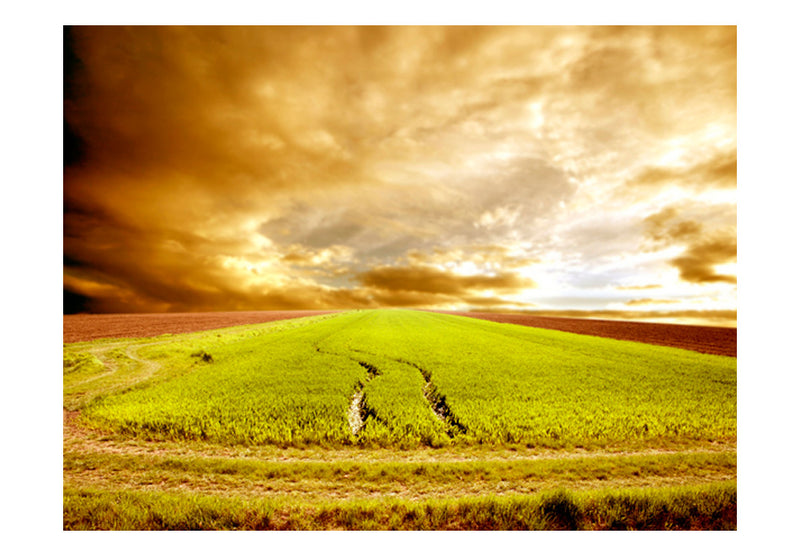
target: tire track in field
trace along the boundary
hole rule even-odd
[[[419,371],[424,381],[422,392],[424,398],[434,414],[445,426],[447,435],[451,438],[466,434],[468,430],[466,426],[456,417],[446,400],[446,396],[440,393],[432,380],[432,373],[415,363],[401,358],[392,357],[388,357],[388,359],[413,368]],[[379,356],[379,355],[368,351],[355,348],[348,348],[352,351],[369,355]],[[360,365],[365,363],[359,361]]]
[[[355,392],[351,400],[350,408],[348,414],[348,420],[353,436],[357,437],[363,428],[369,415],[375,416],[374,411],[367,404],[364,389],[368,382],[381,374],[380,370],[376,367],[363,361],[355,361],[367,371],[367,378],[365,382],[359,381]]]
[[[413,368],[419,371],[424,381],[422,392],[423,397],[433,413],[445,426],[447,435],[451,438],[466,434],[468,429],[454,414],[446,400],[446,396],[440,393],[432,380],[432,372],[412,362],[401,358],[382,355],[388,359]],[[347,346],[348,351],[355,352],[369,356],[381,357],[380,354],[357,348]],[[357,390],[351,402],[351,414],[356,403]],[[367,406],[361,397],[358,402],[363,406]],[[350,356],[344,355],[364,365],[364,363]],[[317,351],[321,350],[316,346]]]
[[[444,423],[447,428],[447,433],[450,438],[460,435],[466,434],[467,428],[453,413],[446,400],[446,396],[440,393],[435,385],[432,381],[432,373],[420,366],[412,362],[401,359],[393,359],[396,361],[414,368],[420,372],[425,382],[422,393],[435,415]]]
[[[377,419],[374,410],[368,406],[364,390],[367,384],[374,378],[382,374],[380,370],[375,366],[358,358],[352,357],[351,355],[323,350],[318,343],[314,345],[314,350],[320,354],[346,358],[358,364],[367,371],[367,375],[366,380],[357,382],[355,389],[351,399],[347,414],[347,418],[351,433],[354,437],[358,437],[366,423],[367,418],[370,416]],[[330,335],[320,341],[327,339]]]
[[[366,424],[367,419],[371,417],[377,421],[384,422],[369,404],[364,389],[369,382],[376,377],[381,375],[382,371],[376,366],[364,360],[366,358],[357,354],[361,354],[377,356],[378,355],[367,351],[347,346],[344,353],[326,350],[320,347],[322,343],[336,335],[340,335],[346,328],[354,326],[355,321],[342,328],[333,331],[316,341],[313,348],[320,354],[346,358],[357,363],[367,371],[366,381],[358,381],[351,399],[347,415],[348,422],[352,435],[357,438]],[[366,315],[362,315],[356,323],[364,319]]]

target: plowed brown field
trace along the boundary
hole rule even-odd
[[[464,316],[502,323],[507,323],[624,340],[681,348],[704,353],[737,357],[737,328],[732,328],[641,322],[583,319],[556,317],[546,317],[517,314],[442,311],[435,311],[440,313]]]
[[[92,340],[102,338],[143,337],[152,337],[167,334],[186,333],[241,325],[261,323],[331,313],[337,311],[241,311],[237,312],[175,313],[151,314],[93,314],[63,315],[63,342],[68,343]]]

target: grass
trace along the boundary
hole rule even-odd
[[[101,491],[86,489],[66,489],[64,497],[64,529],[123,530],[496,530],[723,530],[736,528],[736,489],[734,484],[724,483],[718,485],[656,489],[601,490],[578,493],[556,490],[529,496],[488,496],[421,501],[379,500],[307,505],[303,504],[279,505],[271,501],[157,492]]]
[[[76,343],[64,345],[64,529],[157,530],[349,530],[736,529],[736,359],[682,350],[421,312],[393,310],[348,312],[187,334]]]
[[[636,438],[684,437],[723,439],[736,436],[736,359],[675,349],[487,322],[453,316],[399,310],[352,312],[314,320],[286,329],[272,327],[254,328],[251,335],[221,338],[186,335],[138,350],[139,356],[155,359],[163,369],[153,380],[90,398],[82,412],[91,424],[112,431],[149,438],[197,439],[225,443],[298,445],[307,443],[441,446],[451,443],[576,445]],[[355,392],[364,392],[360,411],[364,426],[356,438],[348,423],[348,411]],[[73,392],[72,372],[65,374],[65,393]],[[69,356],[69,363],[87,353],[70,349]]]
[[[208,494],[234,494],[248,498],[277,498],[322,502],[349,498],[402,495],[406,497],[427,499],[456,496],[474,496],[483,493],[522,494],[557,488],[583,489],[615,486],[620,487],[695,483],[700,484],[733,478],[736,472],[736,455],[731,452],[646,454],[619,456],[596,455],[579,457],[498,459],[486,452],[484,458],[467,461],[441,461],[436,457],[423,461],[362,461],[354,453],[352,459],[335,461],[272,460],[266,461],[254,458],[228,458],[182,455],[155,455],[108,453],[67,452],[64,457],[64,479],[73,486],[121,489],[148,488],[156,484],[161,491],[192,491]]]

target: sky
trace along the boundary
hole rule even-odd
[[[66,27],[64,33],[64,312],[103,313],[329,309],[397,307],[492,311],[737,326],[737,27],[647,27],[285,26],[277,27]]]

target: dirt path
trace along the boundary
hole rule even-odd
[[[157,362],[152,360],[142,358],[138,356],[138,352],[141,348],[146,346],[148,347],[164,343],[164,341],[161,342],[152,342],[147,344],[135,346],[137,348],[134,352],[134,346],[128,347],[125,351],[126,356],[140,364],[147,374],[140,380],[146,380],[156,373],[162,366]]]
[[[567,488],[573,491],[618,488],[652,488],[710,484],[737,479],[735,472],[711,472],[704,470],[691,470],[687,473],[666,475],[610,476],[600,479],[583,479],[573,480],[555,475],[545,479],[506,479],[501,475],[491,479],[467,480],[456,476],[449,480],[427,480],[423,477],[393,480],[385,479],[378,481],[345,477],[335,479],[293,478],[278,478],[267,480],[239,475],[199,474],[186,474],[176,477],[168,471],[153,470],[146,473],[122,471],[111,474],[99,469],[65,472],[65,480],[72,488],[117,489],[197,494],[228,497],[288,499],[309,503],[372,499],[399,498],[410,502],[459,497],[480,497],[489,493],[506,496],[534,494],[546,489]]]

